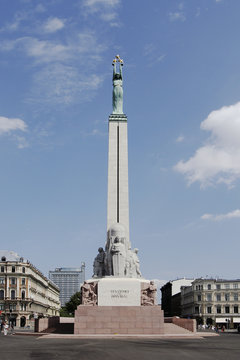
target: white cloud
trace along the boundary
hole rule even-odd
[[[104,7],[105,8],[110,8],[110,9],[115,7],[119,5],[120,4],[120,0],[83,0],[83,5],[88,11],[93,13],[98,12],[100,8]]]
[[[95,15],[93,14],[98,14],[99,18],[106,22],[108,22],[111,26],[116,27],[118,27],[122,25],[117,21],[113,21],[117,18],[117,14],[116,10],[117,8],[120,4],[121,0],[83,0],[82,5],[86,15],[90,14]]]
[[[1,43],[0,51],[11,51],[16,49],[24,53],[28,56],[34,58],[38,62],[42,63],[53,62],[63,62],[70,59],[77,59],[80,55],[84,55],[88,54],[89,56],[94,57],[94,61],[101,59],[96,56],[105,49],[100,43],[98,43],[96,38],[94,34],[90,32],[85,32],[77,35],[74,39],[72,38],[68,40],[64,43],[60,41],[39,40],[38,38],[32,37],[25,37],[19,38],[15,40],[11,40],[5,41]]]
[[[184,12],[180,11],[175,11],[177,12],[170,12],[169,14],[169,18],[171,22],[178,21],[178,20],[184,22],[186,19]]]
[[[89,101],[95,92],[100,86],[103,80],[102,76],[93,73],[89,75],[80,74],[77,69],[73,66],[61,64],[51,64],[35,74],[34,81],[36,85],[29,96],[28,101],[44,102],[50,104],[68,105],[76,102]]]
[[[26,123],[22,120],[17,118],[9,118],[1,116],[0,117],[0,135],[4,134],[5,133],[10,133],[10,132],[19,130],[22,131],[26,131],[27,127]]]
[[[19,149],[23,149],[29,147],[29,145],[25,137],[20,136],[16,136],[16,139],[18,143],[18,147]]]
[[[56,17],[52,18],[49,18],[43,26],[43,31],[47,33],[53,33],[64,28],[65,24],[65,20],[60,19]]]
[[[181,135],[177,137],[179,138],[175,139],[177,140],[175,141],[179,143],[184,141],[184,136]]]
[[[175,12],[171,12],[168,14],[169,18],[170,21],[172,22],[176,21],[180,21],[184,22],[186,19],[185,12],[184,14],[183,8],[184,10],[184,5],[183,3],[179,3],[179,4],[176,11]]]
[[[145,45],[143,51],[144,56],[147,58],[148,62],[148,66],[150,67],[156,64],[161,62],[165,59],[166,55],[167,54],[161,54],[159,50],[156,46],[156,45],[152,43],[149,43]]]
[[[36,69],[33,78],[33,87],[27,97],[27,102],[46,103],[49,105],[59,104],[66,105],[85,100],[90,100],[95,92],[101,85],[103,78],[102,74],[97,74],[95,70],[96,66],[101,60],[101,54],[105,48],[97,38],[93,32],[85,32],[76,34],[64,40],[41,40],[35,37],[24,37],[0,43],[0,51],[17,51],[33,60]]]
[[[221,109],[211,112],[207,118],[201,123],[201,130],[211,131],[211,135],[206,144],[196,150],[195,154],[187,161],[180,160],[173,169],[185,175],[189,185],[195,182],[200,182],[201,187],[205,187],[213,184],[224,183],[231,187],[233,186],[236,180],[240,178],[240,101],[234,105],[222,107]]]
[[[215,215],[211,214],[205,214],[201,216],[201,219],[205,220],[220,221],[228,219],[239,218],[240,218],[240,210],[238,209],[235,210],[226,214]]]

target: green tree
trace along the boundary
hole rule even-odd
[[[77,293],[73,294],[69,301],[60,309],[60,316],[67,317],[74,317],[75,310],[77,309],[77,306],[81,304],[81,292],[75,292]]]

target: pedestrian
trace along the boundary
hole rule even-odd
[[[7,335],[8,334],[8,330],[9,326],[7,323],[5,323],[4,328],[4,335]]]
[[[10,323],[10,329],[9,329],[11,333],[12,336],[14,333],[14,324],[12,320]]]

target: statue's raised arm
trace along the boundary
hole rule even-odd
[[[113,114],[123,114],[123,94],[122,81],[122,71],[123,61],[118,54],[113,61],[112,66],[113,64]],[[119,72],[117,72],[117,63],[119,63]]]

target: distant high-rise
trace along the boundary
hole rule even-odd
[[[85,263],[83,262],[82,261],[81,268],[56,268],[55,271],[49,271],[49,276],[50,280],[56,284],[59,287],[60,291],[60,298],[61,306],[64,306],[70,299],[72,295],[79,291],[81,286],[85,280]]]

